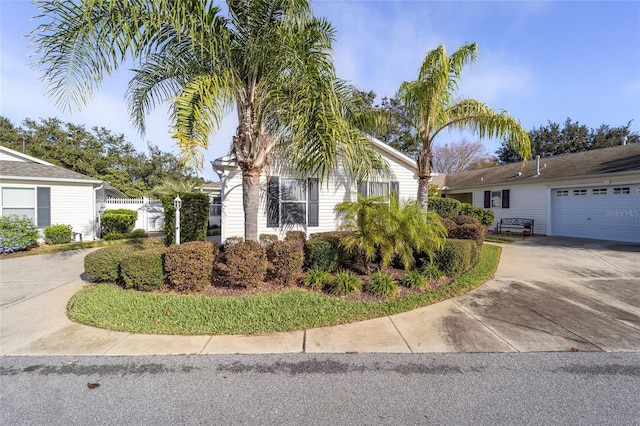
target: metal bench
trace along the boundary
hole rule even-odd
[[[534,236],[534,219],[518,218],[503,218],[498,222],[497,227],[497,232],[501,235],[504,229],[522,229],[522,236]]]

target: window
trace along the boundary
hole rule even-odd
[[[399,190],[399,182],[361,182],[358,189],[359,194],[366,196],[385,197],[389,197],[392,193],[398,198]]]
[[[598,189],[593,189],[592,192],[593,195],[607,195],[607,188],[596,188]]]
[[[484,191],[484,208],[510,208],[510,190],[506,189],[507,190],[495,191]]]
[[[43,228],[51,225],[50,214],[50,188],[46,187],[28,188],[10,188],[6,187],[2,189],[2,215],[14,215],[25,216],[33,220],[38,228]]]
[[[573,195],[576,196],[587,196],[587,190],[585,189],[579,189],[577,190],[573,190]]]
[[[307,198],[305,181],[294,179],[281,179],[280,185],[281,205],[281,224],[306,224],[306,210]]]
[[[318,179],[313,178],[309,179],[295,179],[274,177],[270,177],[268,182],[267,199],[267,227],[278,227],[282,225],[296,225],[319,226],[319,218],[318,214],[319,204]]]
[[[618,188],[613,188],[613,194],[617,195],[626,194],[630,194],[630,187],[616,187]]]
[[[556,192],[556,196],[559,197],[568,197],[569,195],[569,191],[567,190],[557,190]]]
[[[218,196],[216,197],[212,197],[210,206],[210,210],[209,215],[212,216],[221,216],[221,198],[222,197]]]

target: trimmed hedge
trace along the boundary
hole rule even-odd
[[[86,255],[84,261],[84,269],[86,274],[92,279],[102,282],[121,282],[120,264],[123,259],[130,254],[140,249],[134,245],[120,244],[119,245],[107,246],[92,252]]]
[[[213,276],[214,267],[213,266],[219,251],[218,245],[212,242],[194,241],[168,247],[165,253],[164,262],[165,271],[169,285],[179,291],[198,291],[211,284]]]
[[[474,240],[469,240],[447,239],[444,246],[437,252],[434,261],[435,265],[446,275],[453,277],[457,277],[471,268],[474,264],[474,247],[477,252],[477,246]]]
[[[443,198],[433,197],[428,199],[428,210],[433,211],[438,214],[441,218],[446,219],[452,219],[460,215],[462,207],[462,203],[460,201],[450,198]]]
[[[165,195],[161,199],[165,214],[165,244],[170,245],[175,243],[175,215],[174,200],[178,194],[182,202],[182,206],[180,210],[180,231],[181,243],[193,241],[205,241],[207,232],[209,215],[210,200],[208,195],[201,193],[184,193],[176,194]]]
[[[489,227],[493,222],[495,218],[495,215],[493,211],[489,209],[485,209],[481,207],[471,205],[467,203],[463,203],[460,212],[460,216],[469,216],[474,218],[478,220],[483,226]]]
[[[304,257],[304,245],[298,238],[275,242],[272,247],[273,252],[272,269],[272,274],[273,278],[279,285],[290,286],[296,285],[298,280],[303,273]]]
[[[46,228],[44,230],[45,241],[49,244],[55,245],[56,244],[63,244],[70,243],[72,239],[72,225],[66,225],[56,224],[58,225],[53,225]]]
[[[447,220],[445,225],[448,231],[449,238],[456,239],[465,239],[474,240],[479,247],[481,247],[484,241],[486,234],[486,227],[481,224],[478,220],[472,217],[462,215],[451,220]]]
[[[133,252],[152,248],[163,247],[162,238],[146,238],[144,239],[133,239],[121,244],[101,248],[86,255],[84,261],[84,265],[85,273],[92,279],[102,282],[114,282],[121,283],[120,263],[123,258]]]
[[[106,210],[100,218],[101,230],[102,235],[113,233],[125,234],[134,229],[138,214],[136,210],[122,209],[115,209],[113,210]]]
[[[302,243],[303,245],[307,238],[306,233],[302,231],[287,231],[285,235],[284,241],[297,241]]]
[[[332,272],[340,266],[341,251],[339,241],[339,237],[319,237],[307,240],[304,247],[305,253],[305,258],[306,264],[309,269],[316,269],[328,272]]]
[[[268,234],[259,234],[259,241],[260,243],[265,249],[268,262],[272,262],[274,258],[273,245],[279,241],[278,235]]]
[[[164,246],[150,249],[131,252],[121,260],[120,267],[122,279],[125,288],[132,288],[141,291],[146,291],[159,290],[165,288],[165,276],[163,266],[163,259],[166,248]]]
[[[265,248],[259,243],[255,241],[240,241],[229,245],[225,244],[224,250],[222,256],[222,262],[218,268],[220,272],[218,278],[223,279],[227,284],[235,286],[240,286],[248,288],[258,288],[263,284],[266,276],[267,268],[267,261]]]
[[[0,253],[9,253],[24,250],[36,245],[40,234],[32,219],[25,216],[13,215],[0,216]]]

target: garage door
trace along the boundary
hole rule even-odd
[[[640,242],[640,184],[621,185],[575,188],[555,188],[551,190],[551,205],[552,235],[609,240],[631,242]]]

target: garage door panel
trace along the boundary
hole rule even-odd
[[[633,242],[640,242],[640,193],[637,184],[623,186],[629,189],[629,193],[621,193],[620,186],[575,188],[567,189],[552,189],[551,200],[552,229],[554,235],[583,238],[589,238]]]

